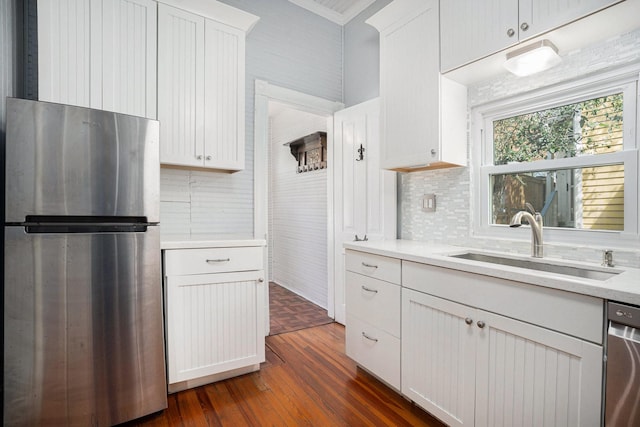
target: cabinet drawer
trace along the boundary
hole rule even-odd
[[[242,271],[259,270],[263,268],[262,247],[233,247],[231,248],[182,249],[176,250],[165,250],[165,274],[169,276],[199,274]]]
[[[347,314],[346,337],[346,351],[347,355],[363,367],[396,389],[400,391],[400,340],[393,336],[372,326],[366,322]]]
[[[401,278],[401,261],[398,259],[356,251],[351,250],[347,250],[345,262],[346,270],[394,283],[400,284]]]
[[[347,271],[346,274],[346,310],[348,314],[355,316],[361,319],[366,319],[371,325],[387,332],[396,337],[400,337],[400,286],[387,282]]]

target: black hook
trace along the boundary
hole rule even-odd
[[[356,161],[362,161],[364,158],[364,153],[365,149],[362,144],[360,144],[360,148],[356,151],[359,153],[359,158],[356,159]]]

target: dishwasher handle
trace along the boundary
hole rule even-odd
[[[635,328],[617,323],[613,321],[609,321],[608,334],[611,337],[615,337],[638,344],[640,344],[640,330]]]

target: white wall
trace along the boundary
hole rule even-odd
[[[326,309],[328,288],[327,275],[327,169],[301,173],[296,173],[297,162],[290,152],[290,148],[284,144],[315,132],[327,130],[327,118],[287,108],[270,117],[270,125],[269,222],[269,244],[270,279]]]
[[[253,172],[254,80],[261,79],[273,84],[333,101],[342,101],[342,27],[316,15],[286,0],[220,0],[225,3],[261,17],[246,39],[246,93],[245,170],[230,175],[208,171],[193,172],[186,170],[162,168],[161,173],[161,230],[162,234],[177,233],[205,234],[214,237],[253,237]]]
[[[530,242],[522,242],[475,239],[471,237],[471,209],[470,192],[472,177],[470,167],[399,174],[401,191],[400,219],[401,223],[401,238],[425,241],[446,239],[450,243],[487,249],[513,251],[528,255],[530,248]],[[562,64],[545,72],[525,78],[518,78],[510,74],[505,73],[490,80],[471,85],[468,90],[468,96],[470,107],[547,86],[610,67],[640,60],[640,29],[565,55]],[[603,248],[569,245],[554,245],[545,243],[545,255],[561,258],[596,262],[600,262]],[[619,249],[614,252],[615,264],[640,267],[640,250],[636,251]],[[423,213],[420,207],[422,196],[427,193],[435,193],[437,197],[437,213]]]
[[[367,19],[391,2],[391,0],[378,0],[344,26],[344,103],[346,107],[352,106],[379,96],[379,31],[365,23]]]

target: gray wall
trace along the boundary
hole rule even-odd
[[[377,30],[364,22],[371,16],[391,2],[391,0],[378,0],[344,26],[344,103],[346,107],[352,106],[379,96],[379,34]]]
[[[163,169],[161,173],[161,228],[164,234],[183,233],[249,237],[253,235],[253,172],[254,80],[259,79],[277,85],[333,101],[342,101],[342,27],[297,6],[287,0],[221,0],[234,7],[244,10],[261,18],[247,37],[246,50],[246,153],[245,170],[231,175],[209,172],[192,172],[185,170]]]

